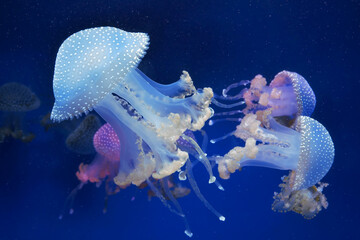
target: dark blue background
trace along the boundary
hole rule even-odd
[[[336,146],[336,155],[333,167],[324,179],[330,186],[324,190],[330,207],[311,220],[306,220],[294,213],[282,214],[271,211],[272,196],[285,172],[258,168],[247,168],[223,182],[226,192],[220,192],[212,185],[207,185],[207,176],[202,166],[195,168],[195,175],[202,191],[209,201],[226,216],[226,222],[219,222],[193,194],[179,200],[187,214],[196,239],[357,239],[360,220],[359,199],[360,195],[359,180],[359,81],[360,1],[272,1],[267,0],[251,1],[170,1],[108,0],[98,1],[2,0],[0,6],[0,82],[17,81],[27,85],[38,94],[42,102],[41,107],[26,116],[26,128],[38,134],[35,140],[27,145],[13,139],[0,145],[0,239],[186,239],[181,219],[170,213],[156,198],[148,203],[145,190],[140,191],[132,187],[109,199],[109,213],[102,214],[104,191],[89,184],[78,194],[75,203],[75,213],[71,216],[67,215],[62,221],[57,220],[65,199],[71,190],[78,182],[74,174],[80,161],[91,161],[92,156],[78,156],[66,149],[64,142],[65,136],[58,131],[52,130],[45,133],[39,122],[42,116],[51,110],[54,100],[52,92],[52,76],[57,51],[61,43],[71,34],[83,29],[98,26],[113,26],[129,31],[149,32],[151,40],[150,47],[139,68],[156,81],[167,83],[177,80],[183,68],[188,70],[197,87],[211,86],[217,92],[230,83],[244,79],[248,79],[259,73],[270,79],[278,72],[284,69],[300,73],[307,79],[317,96],[317,105],[313,117],[322,123],[330,132]],[[234,126],[225,126],[221,128],[205,128],[211,137],[217,137]],[[229,144],[220,144],[215,148],[210,148],[209,153],[223,153],[229,149]],[[135,201],[129,201],[135,195]]]

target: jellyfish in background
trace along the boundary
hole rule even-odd
[[[76,153],[81,154],[91,154],[95,153],[95,150],[93,144],[93,139],[94,135],[101,126],[101,124],[100,120],[96,115],[90,114],[88,114],[75,130],[71,133],[69,135],[66,140],[66,145],[68,149]]]
[[[118,137],[113,129],[109,124],[105,124],[96,132],[93,138],[93,144],[95,149],[97,153],[95,159],[89,164],[80,163],[79,170],[76,174],[77,178],[84,184],[88,182],[95,183],[99,184],[106,179],[107,185],[106,190],[109,195],[113,192],[118,192],[118,188],[114,191],[108,191],[111,189],[108,184],[112,182],[115,176],[117,175],[120,163],[120,158],[121,146]]]
[[[117,175],[120,163],[120,157],[121,145],[117,135],[113,129],[109,124],[105,124],[100,128],[99,128],[93,136],[93,146],[97,153],[93,161],[89,164],[80,163],[79,169],[76,173],[76,176],[80,182],[80,183],[69,195],[65,204],[64,211],[70,202],[70,215],[74,212],[72,205],[73,205],[74,199],[78,191],[82,189],[85,184],[89,183],[95,183],[99,187],[105,180],[105,189],[106,193],[104,213],[107,211],[107,204],[108,196],[116,194],[120,191],[120,187],[114,184],[113,179]],[[63,215],[61,214],[59,218],[62,219]],[[91,117],[96,117],[93,115],[88,115]],[[121,188],[126,188],[126,186],[121,186]],[[80,146],[81,150],[84,146]]]
[[[26,134],[22,128],[22,121],[24,113],[37,109],[40,105],[40,101],[38,97],[27,87],[22,84],[14,82],[10,82],[5,84],[0,87],[0,109],[3,113],[2,116],[5,123],[0,129],[0,143],[4,141],[6,137],[12,136],[12,138],[19,139],[24,142],[30,142],[34,139],[35,135],[31,133]]]
[[[133,184],[138,186],[146,181],[150,184],[149,178],[164,179],[180,169],[189,159],[189,153],[180,149],[177,140],[182,137],[195,147],[199,153],[199,161],[203,163],[209,173],[209,184],[216,181],[210,163],[198,145],[183,133],[187,130],[196,131],[201,129],[214,112],[209,107],[213,93],[211,88],[200,89],[196,90],[188,73],[184,70],[179,81],[172,84],[164,85],[156,83],[143,74],[137,67],[149,45],[149,37],[144,33],[131,33],[112,27],[100,27],[85,30],[75,33],[65,40],[58,52],[56,60],[53,84],[55,101],[51,116],[52,120],[58,122],[80,116],[94,109],[101,117],[113,127],[121,143],[120,160],[117,174],[114,178],[114,182],[121,187]],[[190,236],[193,234],[187,230],[186,234]],[[223,221],[224,217],[220,215],[219,219]]]

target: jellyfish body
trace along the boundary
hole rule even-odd
[[[66,140],[66,145],[68,149],[76,153],[81,154],[90,154],[95,153],[95,150],[93,144],[93,139],[94,135],[99,128],[101,127],[101,123],[99,118],[95,115],[89,113],[74,131],[70,134],[69,135]]]
[[[36,95],[27,87],[22,84],[14,82],[10,82],[5,84],[0,87],[0,111],[15,112],[24,112],[31,111],[37,109],[40,105],[40,101]]]
[[[40,105],[40,101],[36,94],[29,89],[29,88],[22,84],[14,82],[10,82],[0,86],[0,111],[2,111],[5,124],[0,127],[0,143],[4,141],[6,137],[10,136],[15,139],[19,139],[24,142],[29,142],[33,140],[35,136],[33,133],[25,133],[22,127],[23,113],[31,111],[37,109]]]
[[[258,75],[250,81],[243,81],[239,83],[230,85],[229,87],[223,90],[223,95],[215,97],[219,100],[232,101],[237,101],[237,103],[230,104],[225,104],[218,102],[216,99],[212,102],[219,107],[224,108],[232,108],[241,105],[247,106],[241,110],[218,113],[214,116],[224,116],[233,115],[241,113],[244,114],[253,113],[258,115],[261,121],[262,117],[265,121],[268,114],[273,117],[278,121],[287,126],[292,126],[298,116],[311,116],[316,104],[315,94],[306,80],[298,73],[286,71],[284,70],[276,75],[268,86],[266,80],[262,75]],[[237,87],[243,87],[250,84],[249,88],[243,88],[239,93],[234,96],[229,95],[229,91]],[[241,121],[241,118],[231,118],[227,120]],[[212,120],[210,124],[214,123],[219,120]]]
[[[221,177],[225,179],[229,178],[231,173],[240,168],[246,166],[259,166],[285,170],[295,170],[295,176],[290,184],[293,191],[307,188],[313,186],[323,178],[330,168],[333,162],[334,156],[334,146],[331,138],[325,127],[315,120],[305,116],[298,117],[296,125],[296,130],[283,126],[270,117],[269,121],[270,129],[266,129],[260,126],[261,122],[257,120],[255,114],[248,114],[244,118],[234,133],[235,136],[242,139],[246,142],[245,147],[236,147],[231,150],[223,157],[217,159],[219,173]]]
[[[80,163],[79,170],[76,174],[77,178],[84,184],[88,182],[95,183],[100,183],[105,180],[108,182],[112,182],[115,176],[117,175],[120,163],[120,155],[121,147],[120,142],[116,133],[113,129],[109,124],[104,124],[95,134],[93,138],[93,144],[95,149],[97,153],[93,161],[89,164]]]
[[[115,177],[117,175],[113,173],[119,168],[120,154],[120,143],[118,137],[109,124],[105,124],[97,131],[93,138],[94,147],[98,153],[92,163],[88,165],[81,163],[79,167],[79,171],[75,174],[81,182],[85,183],[89,181],[93,183],[102,181],[109,176]]]

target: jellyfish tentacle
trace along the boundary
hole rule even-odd
[[[137,69],[135,71],[143,77],[149,84],[155,88],[164,95],[175,98],[183,98],[187,96],[192,95],[196,90],[194,86],[191,78],[188,72],[184,71],[177,82],[165,85],[164,84],[160,84],[154,81],[150,78],[145,75],[141,70]]]
[[[170,211],[171,212],[181,217],[184,217],[184,215],[180,212],[177,211],[172,208],[170,204],[169,205],[164,197],[151,181],[148,178],[146,181],[148,185],[150,188],[160,200],[164,206],[168,208]]]
[[[81,190],[85,183],[80,182],[73,190],[72,190],[66,199],[64,205],[62,212],[57,219],[62,220],[65,214],[65,212],[69,205],[69,213],[71,216],[74,212],[73,206],[75,198],[76,195],[79,190]]]
[[[161,179],[160,182],[164,191],[166,195],[171,201],[174,205],[178,212],[182,215],[185,226],[185,233],[188,237],[192,237],[193,235],[193,234],[188,223],[186,216],[183,211],[181,206],[174,196],[171,192],[168,185],[169,178],[167,177]]]
[[[216,210],[206,199],[202,194],[196,182],[192,172],[192,165],[190,161],[187,161],[186,165],[187,175],[190,184],[192,188],[196,195],[211,212],[216,216],[217,216],[220,221],[225,221],[225,217]]]
[[[206,155],[201,149],[198,145],[195,140],[190,137],[186,136],[188,135],[183,134],[182,137],[183,138],[190,143],[191,143],[197,152],[199,156],[198,155],[198,160],[204,165],[208,172],[210,177],[209,179],[209,183],[211,183],[215,182],[216,178],[213,174],[212,169],[212,168],[209,161],[206,156]]]
[[[214,117],[221,116],[230,116],[243,113],[241,110],[233,110],[235,111],[224,112],[216,113],[213,115]]]
[[[235,131],[233,131],[231,132],[224,135],[224,136],[213,139],[210,140],[210,143],[214,144],[219,141],[223,140],[233,135],[234,135]]]
[[[242,118],[223,118],[221,119],[210,119],[208,123],[209,126],[211,126],[217,123],[222,122],[241,122]]]
[[[227,97],[234,98],[238,97],[237,95],[233,96],[228,95],[228,92],[233,89],[236,88],[245,86],[251,83],[249,80],[241,80],[241,81],[236,83],[230,84],[227,88],[223,89],[222,93],[223,97]]]
[[[226,109],[231,108],[238,107],[236,106],[241,106],[245,104],[245,101],[240,101],[236,103],[230,104],[225,104],[218,101],[214,98],[212,99],[212,103],[219,107],[226,108]]]

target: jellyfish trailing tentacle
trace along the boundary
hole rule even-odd
[[[185,233],[188,237],[192,237],[193,235],[193,234],[188,223],[186,216],[183,211],[181,206],[178,202],[174,196],[171,192],[168,184],[169,180],[168,177],[166,177],[160,180],[162,188],[163,188],[166,195],[171,201],[174,205],[177,210],[181,215],[183,218],[185,226]]]
[[[195,140],[188,136],[184,134],[181,136],[187,141],[192,144],[195,150],[197,151],[198,155],[198,160],[204,165],[208,172],[210,177],[209,179],[209,183],[213,183],[216,181],[216,177],[213,174],[212,168],[210,163],[205,154],[198,145]]]
[[[64,216],[67,209],[69,209],[69,213],[71,216],[74,212],[74,208],[73,207],[74,201],[78,191],[81,190],[84,185],[84,183],[80,182],[70,193],[66,199],[64,205],[63,209],[58,218],[60,220],[62,220]]]
[[[204,165],[210,176],[210,179],[214,180],[211,176],[213,176],[213,173],[212,168],[214,167],[214,163],[210,163],[205,152],[206,146],[207,148],[208,137],[205,131],[202,130],[200,131],[203,137],[202,143],[202,147],[201,147],[197,144],[196,139],[192,131],[188,130],[186,130],[182,136],[177,140],[177,144],[181,150],[188,152],[189,154],[195,158],[196,159],[192,162],[191,169],[198,163],[200,162]],[[184,182],[187,178],[187,169],[179,171],[178,179]],[[218,189],[224,191],[224,189],[220,183],[215,178],[214,182]],[[213,182],[209,181],[209,184]]]
[[[187,161],[186,166],[186,171],[187,177],[192,188],[196,195],[211,212],[221,221],[225,221],[225,217],[214,208],[206,199],[202,194],[196,182],[192,172],[192,166],[191,161]]]
[[[168,203],[165,198],[161,193],[149,179],[145,180],[150,188],[160,200],[164,206],[168,208],[170,211],[171,212],[181,217],[184,217],[184,214],[181,212],[179,212],[172,208],[173,207],[169,204]]]

